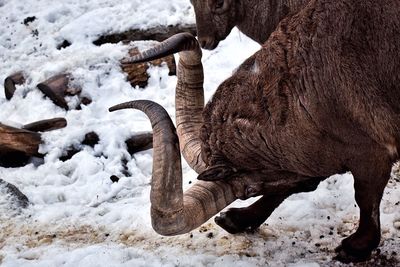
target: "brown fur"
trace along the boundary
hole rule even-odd
[[[201,46],[207,49],[213,49],[218,45],[219,41],[224,40],[231,31],[233,27],[237,26],[239,30],[260,44],[264,43],[275,29],[280,21],[289,14],[293,14],[300,10],[310,0],[191,0],[195,11],[196,16],[197,32]],[[222,6],[218,7],[219,2]]]
[[[400,140],[400,16],[400,2],[396,0],[334,0],[313,0],[298,13],[283,20],[260,50],[242,64],[234,75],[221,84],[204,111],[204,125],[201,132],[203,159],[210,168],[198,178],[211,177],[214,172],[220,178],[226,172],[230,176],[224,178],[235,185],[247,177],[252,177],[251,183],[244,185],[243,198],[256,195],[265,195],[256,204],[244,209],[231,209],[216,219],[217,223],[232,233],[241,232],[249,228],[257,228],[284,199],[292,193],[313,190],[321,180],[333,174],[351,171],[355,181],[355,197],[360,209],[360,222],[358,230],[352,235],[344,240],[338,250],[338,258],[344,261],[356,261],[368,258],[372,250],[378,246],[380,238],[379,206],[384,188],[389,178],[392,164],[399,158]]]

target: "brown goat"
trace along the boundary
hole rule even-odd
[[[338,259],[346,262],[366,260],[380,242],[379,205],[394,162],[399,159],[400,131],[400,2],[396,0],[312,0],[300,12],[283,20],[262,48],[242,64],[234,74],[220,85],[213,97],[203,110],[203,69],[201,63],[201,51],[196,40],[187,33],[175,36],[161,44],[159,48],[144,53],[131,61],[142,61],[168,53],[180,52],[176,101],[177,134],[168,115],[162,107],[150,101],[134,101],[115,106],[111,110],[131,107],[144,111],[152,122],[154,137],[153,175],[151,193],[153,227],[159,234],[170,235],[186,233],[199,226],[236,199],[263,195],[250,207],[230,209],[214,219],[216,223],[233,234],[260,226],[283,200],[294,193],[314,190],[321,180],[334,174],[351,171],[354,177],[355,198],[360,210],[360,222],[356,232],[343,240],[337,249]],[[200,181],[183,194],[179,146],[186,160],[199,174]]]
[[[278,24],[284,17],[297,12],[309,2],[309,0],[191,0],[195,12],[198,38],[201,47],[212,50],[216,47],[220,41],[225,39],[231,31],[233,27],[237,26],[240,31],[257,42],[263,44],[267,40],[270,35],[276,28]]]

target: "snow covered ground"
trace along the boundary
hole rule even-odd
[[[159,0],[88,0],[84,1],[72,0],[0,0],[0,81],[16,71],[23,70],[28,78],[24,85],[18,86],[16,94],[10,102],[5,99],[2,86],[0,88],[0,121],[14,125],[55,117],[66,117],[68,124],[67,128],[43,134],[45,140],[40,152],[47,153],[43,163],[32,164],[19,168],[0,168],[0,178],[16,185],[32,201],[30,207],[18,215],[10,211],[6,197],[0,197],[0,266],[248,266],[338,266],[342,264],[332,261],[334,250],[342,238],[355,231],[358,219],[358,209],[354,202],[353,179],[350,174],[336,175],[323,182],[315,192],[295,195],[286,200],[255,234],[231,235],[216,226],[212,221],[186,235],[174,237],[161,237],[151,229],[149,210],[149,183],[151,175],[152,150],[129,156],[123,141],[133,133],[150,130],[150,123],[143,113],[131,110],[109,113],[108,108],[115,104],[135,99],[150,99],[159,103],[174,117],[174,89],[176,77],[169,77],[167,67],[154,67],[149,70],[151,77],[146,89],[132,88],[117,63],[127,52],[127,47],[121,44],[106,44],[99,47],[91,43],[102,34],[121,31],[135,27],[144,28],[159,25],[193,22],[194,16],[188,0],[163,1]],[[225,79],[248,56],[258,49],[258,45],[234,30],[226,41],[222,42],[216,50],[204,52],[205,83],[206,97],[210,97],[219,83]],[[379,250],[368,265],[396,266],[400,264],[400,257],[397,253],[400,233],[400,196],[399,183],[393,178],[386,189],[381,208],[383,238]],[[93,103],[78,110],[66,111],[56,106],[36,88],[37,84],[54,75],[65,72],[71,73],[82,88],[82,94],[91,98]],[[79,144],[87,132],[98,132],[101,141],[93,148],[87,147],[64,163],[58,159],[68,147]],[[197,175],[184,165],[185,188]],[[60,50],[55,47],[66,39],[73,45]],[[35,15],[37,19],[25,26],[24,19]],[[124,175],[123,160],[127,161],[129,177]],[[112,183],[110,175],[122,177],[118,183]],[[68,102],[72,107],[78,99],[71,97]],[[251,201],[234,203],[235,206],[248,205]],[[140,42],[139,47],[145,47],[148,43]]]

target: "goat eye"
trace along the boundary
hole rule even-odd
[[[222,8],[224,4],[224,0],[217,0],[215,6],[216,9],[221,9]]]

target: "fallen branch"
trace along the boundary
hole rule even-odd
[[[39,145],[42,141],[39,133],[27,130],[15,128],[4,124],[0,123],[0,152],[9,151],[17,151],[22,152],[28,155],[34,156],[39,154],[38,151]]]
[[[146,150],[151,149],[153,145],[153,134],[150,132],[147,133],[139,134],[133,136],[124,142],[126,143],[128,152],[131,154]]]
[[[35,132],[43,132],[55,130],[63,128],[67,126],[67,122],[66,119],[62,118],[55,118],[53,119],[43,120],[24,125],[22,128],[23,129]]]
[[[117,43],[121,41],[127,42],[132,41],[149,40],[162,41],[170,37],[175,34],[182,32],[189,32],[196,36],[196,24],[189,24],[187,25],[176,25],[162,26],[158,26],[148,29],[134,29],[130,30],[120,33],[113,33],[108,35],[102,36],[98,39],[92,43],[96,45],[101,45],[107,43]]]

